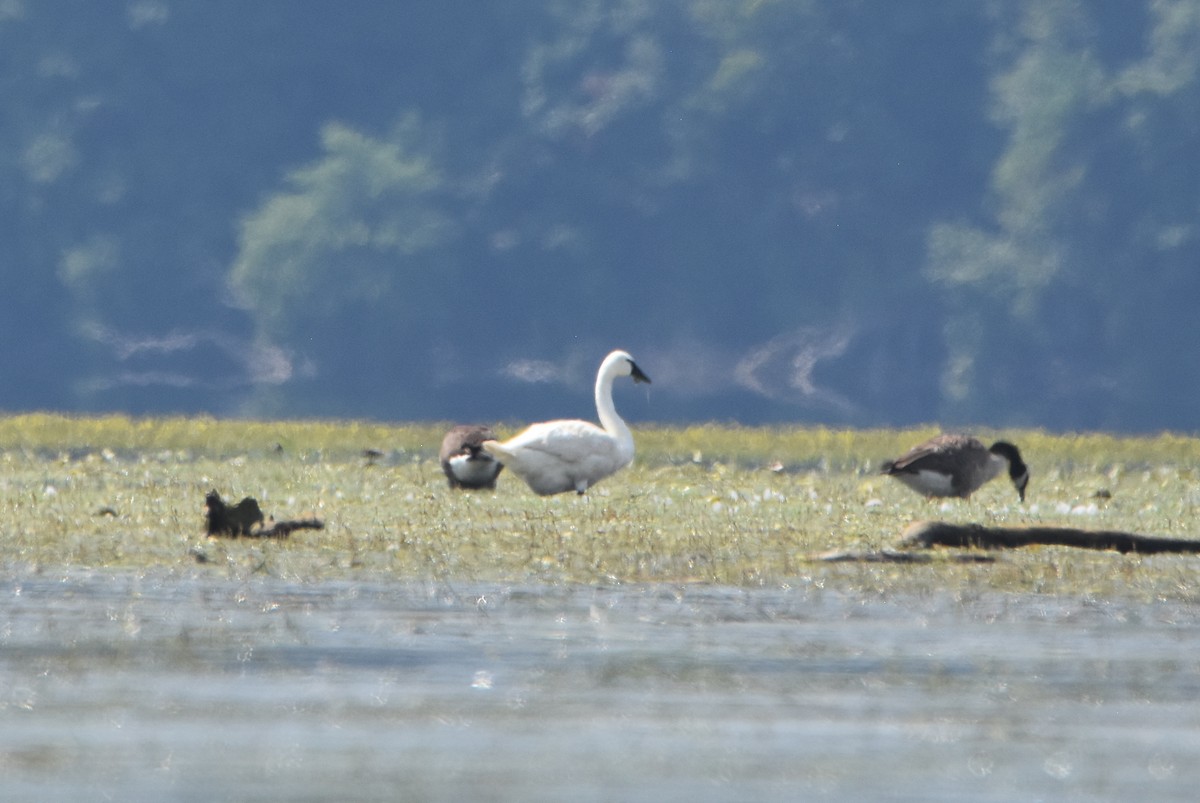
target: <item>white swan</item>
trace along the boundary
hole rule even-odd
[[[628,465],[634,457],[634,442],[631,432],[615,410],[612,394],[613,380],[620,376],[630,376],[636,382],[651,382],[626,351],[617,350],[609,354],[600,365],[595,385],[595,401],[602,428],[582,420],[559,420],[534,424],[507,441],[484,440],[482,447],[524,480],[536,494],[549,495],[570,491],[582,494],[592,485]]]

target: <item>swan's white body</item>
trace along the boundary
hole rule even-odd
[[[484,449],[525,481],[534,492],[540,495],[550,495],[570,491],[582,494],[595,483],[625,467],[633,460],[635,448],[632,433],[616,411],[612,396],[613,380],[620,376],[632,376],[635,381],[651,382],[626,351],[613,351],[601,364],[595,384],[595,399],[600,426],[581,420],[559,420],[535,424],[507,441],[485,441],[482,445]]]

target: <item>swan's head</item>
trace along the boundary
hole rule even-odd
[[[634,382],[642,382],[650,384],[651,380],[638,366],[630,354],[622,350],[618,350],[609,354],[601,368],[601,373],[609,373],[614,376],[630,376]]]

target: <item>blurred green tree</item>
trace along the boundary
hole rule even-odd
[[[291,352],[300,364],[312,367],[322,380],[312,386],[328,396],[323,403],[333,405],[347,393],[369,390],[396,392],[405,385],[404,373],[428,368],[428,334],[454,325],[458,272],[453,244],[459,234],[447,207],[446,184],[425,144],[429,134],[416,115],[408,115],[384,137],[374,137],[337,123],[326,124],[321,135],[323,155],[310,165],[289,172],[285,190],[272,195],[242,222],[239,251],[230,273],[231,288],[257,321],[259,335]]]

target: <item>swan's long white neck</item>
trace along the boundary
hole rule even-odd
[[[599,420],[603,428],[616,439],[623,450],[632,455],[634,448],[632,433],[616,411],[613,399],[613,387],[618,361],[624,357],[619,357],[610,362],[606,360],[597,376],[595,387],[595,401]]]

